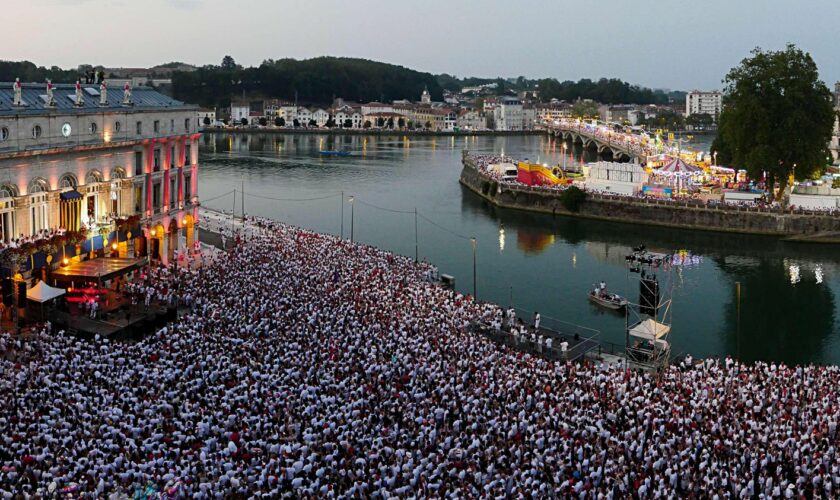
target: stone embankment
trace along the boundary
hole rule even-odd
[[[795,241],[808,241],[832,243],[840,243],[840,216],[815,213],[794,213],[753,207],[707,206],[690,203],[671,202],[587,193],[585,200],[573,211],[568,210],[563,204],[561,191],[500,183],[476,168],[469,158],[465,156],[460,181],[466,187],[489,202],[499,207],[553,214],[637,224],[644,224],[677,228],[776,236],[785,237]]]

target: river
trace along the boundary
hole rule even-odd
[[[489,205],[459,184],[461,151],[500,153],[551,163],[563,163],[561,144],[542,136],[452,137],[349,136],[262,134],[206,134],[201,138],[199,192],[206,207],[230,210],[233,206],[233,195],[213,199],[244,184],[246,212],[349,238],[352,228],[354,240],[410,256],[415,256],[415,207],[417,211],[418,256],[437,265],[442,273],[454,275],[457,289],[470,294],[473,288],[471,235],[476,237],[478,298],[508,305],[511,301],[519,308],[601,331],[601,339],[624,345],[624,316],[597,308],[585,299],[592,284],[604,279],[611,290],[638,299],[638,275],[629,274],[623,258],[634,245],[645,244],[650,250],[681,253],[686,263],[662,274],[672,293],[672,341],[675,353],[690,353],[696,357],[735,355],[745,360],[770,360],[791,363],[840,363],[840,330],[835,319],[836,298],[840,292],[840,253],[836,247],[787,243],[774,238],[692,231],[594,221],[499,209]],[[351,157],[320,157],[318,150],[346,149],[354,152]],[[566,163],[584,161],[581,151],[570,151]],[[739,316],[735,282],[741,283]],[[342,229],[340,191],[344,193]],[[239,213],[242,199],[237,192],[236,209]]]

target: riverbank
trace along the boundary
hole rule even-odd
[[[715,206],[696,205],[689,202],[682,203],[588,193],[574,212],[563,205],[561,191],[510,184],[500,183],[478,169],[469,157],[464,157],[460,183],[474,193],[498,207],[616,222],[728,233],[738,233],[782,237],[800,242],[831,243],[840,243],[840,217],[810,213],[790,213],[749,207]]]
[[[347,135],[370,136],[428,136],[432,137],[469,136],[520,136],[545,134],[544,130],[499,131],[493,130],[465,131],[439,131],[417,130],[383,129],[353,129],[335,128],[331,129],[311,128],[287,128],[271,127],[255,128],[245,127],[239,128],[217,127],[203,127],[200,132],[208,133],[257,134],[289,134],[312,135]]]

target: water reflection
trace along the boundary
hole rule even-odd
[[[642,243],[652,250],[673,255],[674,309],[674,349],[700,356],[738,354],[747,359],[774,359],[792,362],[840,362],[840,332],[834,318],[835,291],[840,289],[840,257],[835,247],[791,244],[775,238],[637,226],[497,209],[458,184],[461,149],[534,157],[538,154],[548,162],[562,163],[562,143],[539,136],[453,138],[260,134],[248,138],[239,134],[206,134],[202,137],[200,191],[203,199],[224,193],[245,179],[246,192],[281,198],[317,197],[341,191],[384,207],[418,211],[453,232],[478,237],[478,288],[481,298],[507,304],[513,295],[519,307],[601,330],[605,339],[623,343],[623,318],[586,307],[585,293],[594,280],[605,279],[618,293],[637,294],[638,289],[629,278],[624,258],[631,248]],[[420,257],[434,261],[443,272],[456,276],[459,290],[471,291],[472,255],[469,243],[421,220],[419,231]],[[341,230],[341,203],[335,198],[303,203],[275,202],[248,197],[247,211],[337,235]],[[355,239],[414,256],[414,228],[411,216],[381,212],[365,206],[356,206]],[[353,150],[353,156],[345,158],[320,158],[320,148]],[[566,161],[582,161],[588,153],[578,147],[568,147]],[[742,283],[740,324],[736,315],[735,281]],[[345,210],[344,235],[349,234],[349,210]],[[230,199],[215,206],[230,210]]]

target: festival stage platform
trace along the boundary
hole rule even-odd
[[[64,282],[76,282],[105,281],[141,268],[147,263],[147,259],[121,258],[109,258],[103,257],[79,262],[75,262],[52,272],[52,276],[54,280]]]
[[[148,306],[127,304],[121,307],[102,314],[96,319],[92,319],[83,311],[65,311],[55,310],[50,313],[51,320],[60,328],[66,329],[69,333],[89,337],[97,335],[118,340],[138,340],[153,333],[168,323],[177,319],[177,309],[155,305]]]

